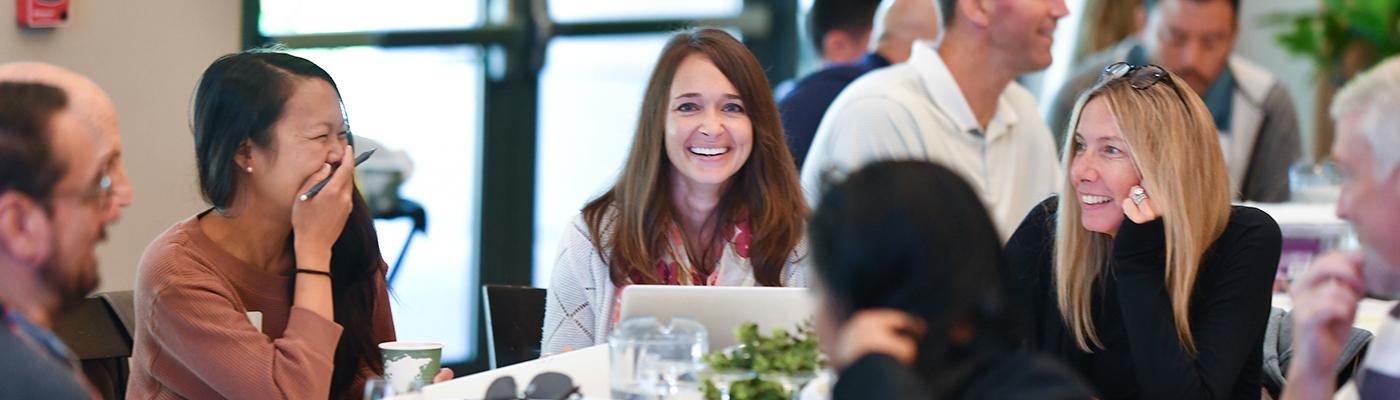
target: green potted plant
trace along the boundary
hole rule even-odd
[[[1321,8],[1316,12],[1275,14],[1268,17],[1273,24],[1290,26],[1276,36],[1276,40],[1290,53],[1309,58],[1315,66],[1317,75],[1316,132],[1314,143],[1314,155],[1328,154],[1332,138],[1332,125],[1328,109],[1335,90],[1357,73],[1392,55],[1400,54],[1400,16],[1400,0],[1323,0]]]
[[[745,323],[736,328],[737,346],[714,352],[703,357],[708,369],[704,379],[703,388],[704,397],[708,400],[783,400],[793,398],[803,385],[814,378],[825,367],[812,324],[808,322],[797,327],[794,334],[783,328],[774,328],[768,336],[761,335],[755,323]]]

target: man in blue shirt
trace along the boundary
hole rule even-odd
[[[932,0],[889,0],[881,25],[874,36],[878,37],[874,52],[865,53],[879,2],[866,0],[816,0],[809,16],[809,32],[828,65],[823,69],[804,77],[789,91],[780,94],[778,103],[782,122],[794,160],[800,170],[818,126],[827,109],[840,92],[854,80],[869,71],[907,60],[913,40],[934,40],[938,33],[937,15]]]

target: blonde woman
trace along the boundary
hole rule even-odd
[[[1135,66],[1119,63],[1107,66],[1098,83],[1080,97],[1072,117],[1062,163],[1069,174],[1057,198],[1051,198],[1032,210],[1007,245],[1008,258],[1029,304],[1029,346],[1058,356],[1084,375],[1104,399],[1259,399],[1263,335],[1270,309],[1271,287],[1282,243],[1278,226],[1267,214],[1250,207],[1231,207],[1227,172],[1214,125],[1204,103],[1179,78],[1157,66]]]

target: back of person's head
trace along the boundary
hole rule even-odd
[[[802,228],[807,209],[782,128],[772,91],[762,67],[742,43],[723,30],[705,28],[682,31],[672,36],[662,51],[645,90],[638,122],[627,160],[618,179],[607,193],[589,202],[583,209],[583,216],[589,227],[590,235],[601,254],[608,254],[612,282],[619,284],[629,281],[629,275],[639,277],[638,283],[655,283],[656,273],[652,267],[663,251],[653,247],[662,242],[676,218],[670,184],[672,165],[666,153],[667,116],[670,111],[672,82],[682,62],[691,56],[702,56],[712,63],[734,87],[752,128],[752,150],[742,166],[730,179],[717,207],[715,219],[720,227],[747,216],[750,228],[756,232],[750,256],[756,281],[765,286],[779,286],[781,272],[802,237]],[[607,214],[613,219],[604,227]]]
[[[62,90],[48,85],[32,83],[0,82],[0,195],[16,192],[46,207],[54,188],[67,169],[62,158],[53,152],[49,126],[53,116],[67,107],[67,96]]]
[[[936,42],[941,32],[939,14],[935,0],[888,0],[882,2],[875,19],[876,24],[872,29],[872,46],[892,63],[901,63],[907,60],[911,45],[916,39]]]
[[[857,44],[864,44],[864,38],[868,36],[872,28],[876,11],[880,4],[880,0],[815,0],[808,16],[808,30],[809,38],[819,54],[824,55],[826,50],[823,45],[828,35],[834,32],[840,32],[845,34]]]
[[[884,161],[868,165],[826,189],[808,227],[814,268],[831,313],[841,322],[860,310],[880,308],[898,309],[926,322],[928,332],[920,339],[915,369],[926,376],[956,365],[962,358],[987,350],[998,351],[1014,347],[1015,332],[1009,304],[1010,277],[995,228],[975,190],[958,175],[945,167],[921,161]],[[958,344],[950,331],[971,328],[972,340]]]
[[[204,71],[195,93],[191,125],[194,137],[199,183],[203,196],[219,213],[227,215],[242,214],[229,209],[239,192],[240,181],[245,178],[234,160],[242,145],[276,149],[272,126],[282,117],[298,79],[317,79],[325,81],[339,94],[336,84],[325,70],[308,60],[289,54],[259,50],[222,55]],[[352,208],[340,236],[332,246],[331,265],[335,321],[347,327],[337,347],[331,397],[346,397],[361,367],[365,366],[378,373],[383,370],[377,343],[373,336],[374,304],[377,294],[376,275],[384,273],[378,241],[368,207],[356,188]]]
[[[1115,120],[1133,167],[1137,171],[1154,207],[1162,217],[1166,237],[1167,291],[1171,301],[1179,338],[1189,353],[1196,354],[1188,316],[1190,296],[1203,254],[1224,230],[1231,212],[1231,198],[1229,180],[1218,137],[1210,112],[1199,97],[1174,74],[1164,70],[1166,76],[1142,89],[1135,87],[1134,78],[1139,71],[1096,85],[1081,95],[1070,118],[1067,137],[1075,138],[1085,104],[1095,101],[1104,101]],[[1089,351],[1090,344],[1100,347],[1089,313],[1092,286],[1107,261],[1112,238],[1107,234],[1088,231],[1081,223],[1080,199],[1074,180],[1066,178],[1060,191],[1056,240],[1056,281],[1061,311],[1083,350]],[[1062,166],[1068,172],[1072,168],[1079,139],[1070,139],[1064,143]]]

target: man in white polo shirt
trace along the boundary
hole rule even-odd
[[[802,183],[809,202],[815,203],[826,173],[851,171],[876,160],[911,159],[938,162],[961,174],[978,192],[1005,242],[1029,210],[1055,190],[1059,171],[1052,137],[1031,93],[1013,81],[1018,75],[1046,68],[1052,61],[1050,52],[1057,20],[1068,13],[1063,0],[937,0],[946,32],[940,45],[924,41],[915,42],[908,62],[875,71],[856,80],[838,96],[822,120],[802,170]]]

